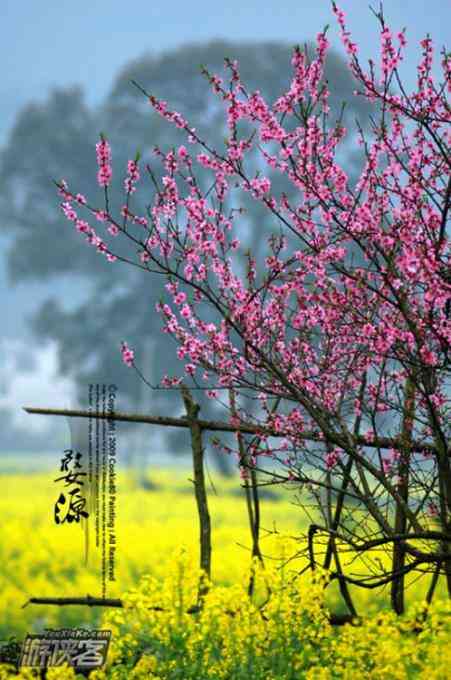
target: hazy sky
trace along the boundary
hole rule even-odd
[[[0,86],[1,117],[0,122],[0,144],[4,142],[6,131],[12,123],[17,110],[32,98],[43,98],[49,86],[79,83],[85,86],[88,102],[96,103],[106,94],[117,71],[124,63],[146,51],[159,52],[185,42],[200,42],[216,37],[238,40],[278,39],[295,44],[313,36],[327,23],[331,23],[330,36],[335,42],[337,31],[329,0],[280,0],[276,1],[252,0],[227,0],[223,2],[139,0],[130,3],[114,0],[0,0],[0,48],[2,71]],[[384,4],[385,15],[394,28],[408,27],[408,37],[413,46],[428,30],[440,46],[448,40],[451,15],[451,3],[441,0],[387,0]],[[367,56],[378,47],[377,23],[370,11],[368,2],[359,0],[341,0],[341,7],[347,12],[349,26]]]
[[[286,41],[293,45],[311,38],[329,22],[331,27],[328,35],[334,45],[339,45],[337,29],[329,0],[281,0],[275,1],[239,0],[182,2],[178,0],[136,0],[128,3],[115,0],[0,0],[0,54],[2,69],[0,84],[0,147],[4,144],[18,111],[31,100],[45,100],[50,86],[83,85],[89,105],[97,105],[108,92],[119,69],[131,60],[147,52],[157,53],[188,42],[201,42],[217,38],[252,41],[267,39]],[[419,40],[429,31],[439,48],[449,40],[451,3],[441,0],[387,0],[383,6],[388,23],[397,31],[406,25],[409,48],[405,64],[406,83],[413,83]],[[50,286],[44,283],[12,288],[6,279],[4,250],[8,238],[7,223],[0,226],[0,304],[2,311],[1,347],[17,338],[27,344],[25,319],[49,293]],[[347,14],[349,26],[365,57],[376,56],[379,45],[377,21],[364,0],[341,0],[341,6]],[[20,369],[20,363],[7,374],[0,369],[0,391],[3,400],[20,402],[27,387],[16,374]],[[36,347],[36,357],[42,385],[54,369],[54,355]],[[64,283],[60,288],[61,296],[68,292]]]

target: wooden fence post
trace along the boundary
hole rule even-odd
[[[203,598],[208,590],[208,583],[211,578],[211,522],[209,513],[204,471],[204,450],[202,444],[202,428],[197,419],[199,413],[200,407],[193,399],[188,388],[182,384],[181,391],[187,415],[186,418],[190,428],[194,478],[195,495],[199,519],[200,543],[200,567],[203,572],[200,580],[198,598],[200,607]]]

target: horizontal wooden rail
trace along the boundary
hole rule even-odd
[[[66,605],[91,606],[125,608],[123,600],[116,598],[99,598],[88,595],[85,597],[69,597],[47,598],[32,597],[21,606],[24,608],[30,604],[45,605],[68,606]],[[347,623],[359,623],[359,619],[348,614],[329,614],[329,621],[331,625],[343,625]],[[201,611],[202,607],[198,605],[194,605],[186,610],[186,614],[195,614]],[[147,608],[152,611],[167,612],[168,610],[158,606],[152,606]],[[225,609],[225,613],[231,616],[235,616],[237,612]]]
[[[184,428],[189,429],[190,425],[186,417],[175,417],[103,411],[95,411],[45,408],[23,407],[26,412],[30,414],[105,419],[118,421]],[[280,438],[289,436],[289,433],[277,431],[272,428],[263,427],[249,423],[242,423],[235,425],[222,421],[213,421],[201,419],[196,419],[196,423],[202,430],[228,432],[239,432],[247,434],[261,434]],[[378,437],[368,442],[364,435],[354,435],[350,433],[349,436],[355,445],[382,449],[399,448],[403,445],[399,438]],[[407,449],[414,452],[421,452],[434,451],[436,447],[432,444],[423,444],[412,440]],[[305,440],[318,442],[323,441],[322,434],[306,431],[300,436]],[[333,443],[339,446],[348,444],[344,440],[343,435],[336,433],[333,437]]]

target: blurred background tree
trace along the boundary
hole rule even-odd
[[[292,47],[276,42],[242,44],[215,40],[204,45],[187,45],[157,56],[145,55],[124,66],[118,75],[105,102],[95,110],[87,109],[81,88],[54,89],[41,106],[32,102],[20,112],[0,159],[0,217],[4,227],[15,236],[8,254],[8,274],[12,285],[22,282],[48,282],[54,290],[30,320],[30,326],[38,341],[55,340],[58,345],[59,367],[62,375],[75,375],[79,402],[84,403],[88,383],[114,382],[120,387],[120,408],[157,413],[184,412],[178,393],[151,390],[144,386],[135,373],[122,364],[119,351],[120,342],[125,339],[134,350],[136,363],[150,382],[157,384],[166,372],[171,375],[181,373],[178,359],[168,346],[167,336],[160,332],[161,320],[154,307],[163,292],[159,279],[143,275],[142,271],[116,263],[112,265],[90,248],[75,229],[71,230],[58,208],[58,198],[52,179],[67,179],[70,188],[86,195],[90,204],[104,208],[103,194],[96,184],[95,144],[103,130],[113,148],[113,181],[111,189],[113,213],[117,214],[127,160],[133,158],[139,148],[144,163],[149,162],[157,175],[162,174],[151,150],[157,145],[165,150],[186,142],[184,135],[153,112],[146,98],[129,81],[135,81],[183,115],[214,148],[221,149],[227,134],[223,103],[212,92],[198,65],[204,65],[212,73],[222,74],[225,56],[238,60],[242,80],[250,92],[258,89],[269,102],[274,102],[289,85]],[[331,94],[331,123],[339,117],[343,101],[347,102],[343,118],[344,126],[351,127],[356,117],[364,129],[369,127],[366,103],[353,96],[354,82],[342,58],[332,51],[326,63],[326,76]],[[262,246],[272,227],[267,214],[249,200],[246,205],[242,239],[258,259],[263,256]],[[175,454],[187,450],[186,432],[164,428],[166,451]],[[348,145],[342,153],[352,183],[359,170],[356,150]],[[136,214],[145,214],[145,207],[151,200],[151,182],[148,193],[141,186],[133,203]],[[70,311],[58,286],[63,276],[72,280]],[[214,403],[197,393],[205,417],[218,417]],[[221,454],[216,454],[215,462],[221,472],[229,473],[231,463]],[[275,191],[287,189],[268,171]]]

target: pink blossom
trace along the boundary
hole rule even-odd
[[[108,232],[113,236],[117,236],[119,232],[119,228],[115,225],[114,224],[110,224],[108,228]]]
[[[102,136],[101,141],[96,144],[97,163],[99,168],[97,177],[99,186],[104,187],[108,187],[112,178],[111,157],[111,149],[109,144],[106,139]]]
[[[185,304],[182,308],[180,313],[183,318],[188,319],[191,317],[191,310],[189,306],[190,305]]]
[[[124,182],[124,187],[127,194],[132,194],[136,189],[135,184],[139,181],[140,177],[138,162],[135,160],[129,160],[127,166],[127,176]]]
[[[187,297],[185,292],[179,292],[174,298],[174,300],[175,304],[179,305],[183,304],[186,300]]]
[[[331,469],[335,467],[340,459],[341,457],[340,450],[338,449],[333,449],[333,450],[327,453],[325,457],[325,461],[327,469]]]
[[[146,263],[146,262],[150,261],[151,257],[149,253],[146,251],[142,251],[140,254],[140,259],[142,263]]]
[[[89,233],[91,232],[91,228],[89,224],[85,221],[78,219],[76,221],[76,230],[82,233]]]
[[[133,363],[134,359],[134,351],[129,348],[127,343],[122,341],[121,346],[122,361],[129,367],[131,367]]]
[[[65,202],[61,204],[61,208],[67,219],[71,221],[76,221],[77,219],[77,214],[70,203],[69,202]]]

